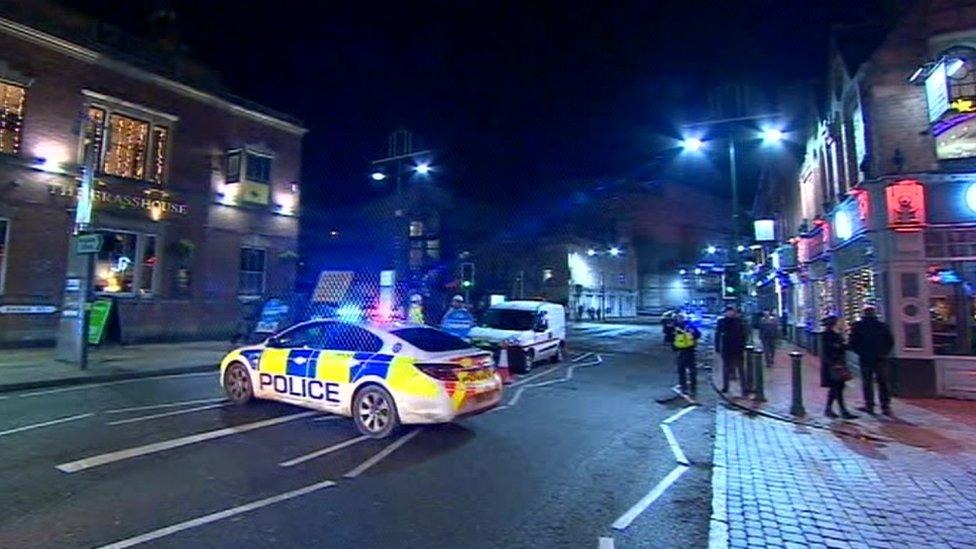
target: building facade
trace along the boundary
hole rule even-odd
[[[858,318],[865,305],[875,305],[894,332],[896,345],[891,360],[896,391],[904,396],[950,396],[976,399],[976,247],[976,124],[976,1],[930,0],[916,3],[881,34],[870,50],[859,52],[846,46],[843,34],[834,35],[822,119],[809,134],[806,154],[799,176],[801,222],[799,234],[785,235],[795,247],[797,262],[774,272],[774,280],[791,295],[781,308],[791,317],[792,333],[797,342],[816,350],[820,318],[829,314],[839,315],[845,328]],[[851,35],[862,49],[867,41],[864,29]]]
[[[132,53],[152,50],[144,44],[113,31],[109,46],[100,41],[105,28],[45,2],[8,2],[0,16],[0,314],[0,345],[47,344],[55,340],[70,259],[69,246],[74,226],[82,170],[87,162],[94,172],[91,231],[101,234],[104,242],[94,261],[93,289],[97,298],[113,302],[108,339],[122,342],[223,337],[231,335],[240,316],[241,303],[292,290],[297,254],[301,141],[305,130],[295,121],[201,85],[208,72],[170,56],[171,66],[157,69]]]

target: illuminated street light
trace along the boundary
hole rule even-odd
[[[380,171],[376,171],[371,174],[371,179],[375,181],[382,181],[386,179],[387,178],[386,174]]]
[[[682,276],[687,274],[687,270],[682,268],[683,269],[679,269],[679,275],[683,275]]]
[[[619,256],[621,252],[619,248],[615,247],[612,247],[609,251],[610,255],[614,257],[615,257]]]
[[[739,253],[744,252],[746,248],[745,246],[740,244],[736,248]]]
[[[704,144],[702,140],[698,138],[694,137],[690,137],[683,139],[681,144],[683,149],[691,152],[695,152],[699,151],[703,148]]]
[[[713,245],[708,245],[705,251],[709,254],[715,254],[717,251],[717,247]]]
[[[588,249],[586,253],[587,253],[588,256],[592,256],[591,257],[596,255],[596,251],[593,249]]]
[[[696,268],[694,271],[695,274],[697,275],[701,275],[703,272],[701,268]]]
[[[762,131],[762,138],[765,143],[769,144],[773,144],[781,142],[785,138],[784,134],[781,129],[775,128],[768,128]]]
[[[417,165],[415,168],[416,173],[423,175],[428,175],[431,170],[430,164],[425,162]]]

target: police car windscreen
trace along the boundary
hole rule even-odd
[[[392,331],[391,333],[404,340],[423,351],[430,352],[442,352],[468,349],[472,346],[460,338],[450,334],[433,328],[425,327],[410,327]]]

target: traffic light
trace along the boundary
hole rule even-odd
[[[464,288],[470,288],[474,286],[474,264],[469,262],[461,263],[461,286]]]
[[[723,277],[723,295],[727,298],[734,298],[737,294],[739,290],[741,281],[739,271],[732,270],[730,271],[726,271]]]

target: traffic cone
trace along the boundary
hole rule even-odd
[[[500,351],[498,364],[495,366],[504,384],[509,384],[512,380],[509,367],[508,349],[503,347]]]

